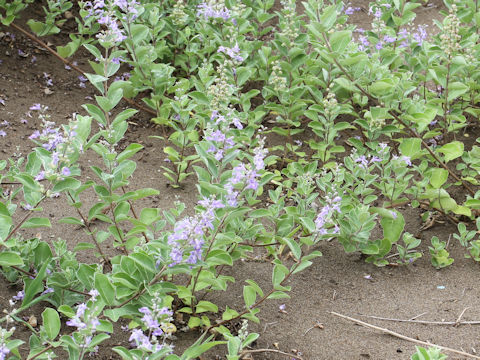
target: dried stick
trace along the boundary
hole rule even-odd
[[[424,312],[411,318],[408,320],[414,320],[428,313],[429,312]]]
[[[348,320],[360,325],[373,329],[378,330],[395,337],[418,344],[429,347],[434,346],[442,350],[457,354],[462,356],[471,358],[476,359],[480,359],[480,357],[466,352],[435,344],[426,342],[409,337],[395,332],[388,329],[376,326],[362,321],[345,315],[334,312],[329,312],[334,315]]]
[[[254,350],[243,350],[240,354],[240,356],[247,355],[245,354],[253,353],[270,352],[279,354],[291,357],[293,359],[299,360],[303,360],[303,358],[295,355],[278,350],[272,349],[256,349]]]
[[[64,58],[44,42],[35,36],[31,34],[25,30],[21,27],[12,22],[8,25],[12,27],[23,34],[38,44],[53,55],[64,63],[83,75],[86,73],[80,68]],[[158,115],[154,110],[148,108],[141,105],[129,98],[123,97],[123,100],[130,104],[130,105],[135,107],[152,115]]]
[[[459,320],[465,311],[467,309],[465,309],[457,321],[437,321],[419,320],[415,320],[415,318],[409,319],[388,318],[370,315],[360,315],[360,316],[379,320],[395,322],[404,322],[424,324],[437,325],[480,325],[480,321],[464,321],[460,322]]]
[[[470,307],[466,307],[461,313],[458,317],[454,326],[457,327],[461,324],[463,323],[459,321],[463,316],[467,309],[471,308]]]

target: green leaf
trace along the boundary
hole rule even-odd
[[[224,341],[215,341],[213,342],[208,342],[198,345],[194,345],[188,348],[182,355],[182,359],[187,360],[192,360],[197,358],[202,354],[210,349],[215,346],[220,345],[226,344],[226,342]]]
[[[13,252],[5,251],[0,253],[0,266],[20,266],[24,265],[24,263],[21,257],[17,254]]]
[[[397,242],[401,235],[404,229],[405,221],[403,216],[400,212],[395,212],[397,216],[393,218],[385,217],[381,219],[381,225],[383,229],[384,238],[388,239],[392,243]]]
[[[336,6],[332,5],[331,5],[327,7],[326,7],[320,17],[320,22],[322,29],[323,32],[326,32],[332,28],[335,23],[337,19],[337,13]]]
[[[439,149],[438,148],[438,152],[443,153],[445,156],[445,162],[448,162],[463,155],[464,149],[464,143],[459,141],[454,141],[447,144],[446,144]]]
[[[407,139],[403,139],[402,143],[400,144],[399,149],[402,155],[407,156],[412,159],[415,159],[421,156],[421,139],[417,138],[405,138]]]
[[[58,307],[58,311],[66,316],[70,318],[74,317],[76,314],[76,313],[70,306],[66,305],[60,305],[62,306]]]
[[[52,192],[56,193],[61,192],[67,190],[75,190],[79,188],[81,184],[81,182],[75,178],[69,177],[56,183],[52,190]]]
[[[343,30],[339,31],[335,31],[330,37],[330,43],[333,50],[333,51],[337,52],[342,53],[350,42],[351,42],[352,36],[352,35],[351,31],[347,30]]]
[[[280,299],[289,298],[291,297],[286,293],[282,291],[275,291],[266,298],[270,300],[276,299]]]
[[[29,305],[32,301],[35,295],[44,290],[44,286],[43,281],[45,277],[46,273],[46,269],[49,263],[50,262],[45,262],[40,269],[35,279],[33,280],[25,279],[25,294],[22,303],[21,307],[25,307]]]
[[[57,311],[51,308],[46,308],[42,313],[43,326],[49,339],[54,340],[57,336],[59,333],[61,325],[60,319],[59,315]]]
[[[95,288],[99,291],[100,295],[107,305],[113,305],[115,301],[115,289],[111,283],[109,279],[105,274],[97,273],[96,272],[94,281],[95,283]]]
[[[374,95],[378,96],[385,95],[392,89],[394,85],[391,80],[381,80],[374,82],[369,88],[369,89]]]
[[[232,266],[233,262],[232,258],[229,253],[223,250],[217,249],[219,250],[213,250],[209,253],[205,259],[205,260],[209,265],[210,266],[223,265],[227,265]]]
[[[189,96],[193,99],[199,104],[208,105],[210,104],[210,100],[208,98],[203,92],[198,91],[194,91],[189,93]]]
[[[94,57],[98,59],[102,59],[102,55],[99,49],[93,45],[91,44],[83,44],[83,45]]]
[[[430,174],[430,183],[434,188],[439,189],[447,180],[449,175],[448,171],[442,168],[433,168]]]
[[[9,212],[7,207],[1,202],[0,203],[0,240],[4,240],[9,234],[11,228],[13,224],[12,218]]]
[[[139,151],[143,149],[143,146],[139,144],[135,143],[132,143],[121,153],[117,156],[117,162],[119,163],[126,159],[130,158],[132,156]]]
[[[245,305],[248,309],[249,308],[255,303],[256,299],[256,293],[255,288],[249,285],[243,287],[243,294]]]
[[[196,313],[209,312],[217,313],[218,311],[218,306],[208,301],[203,301],[202,299],[196,306]]]
[[[254,288],[257,294],[261,297],[265,296],[262,290],[258,284],[255,281],[248,279],[246,280],[245,280],[248,284]]]
[[[189,319],[188,323],[188,327],[191,329],[195,328],[201,325],[202,322],[200,318],[191,316]]]
[[[96,247],[94,244],[86,242],[80,242],[75,246],[74,251],[75,252],[76,252],[84,250],[88,250],[95,249]]]
[[[30,228],[47,227],[51,228],[51,224],[49,219],[47,218],[36,217],[28,219],[26,222],[24,222],[21,227],[22,228]]]
[[[453,82],[449,84],[448,89],[448,97],[447,101],[450,102],[455,99],[464,94],[469,90],[469,86],[466,85],[462,82]]]

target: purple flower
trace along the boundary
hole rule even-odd
[[[400,159],[404,161],[407,166],[412,166],[412,163],[410,157],[406,156],[402,156]]]
[[[50,287],[48,288],[41,293],[41,295],[50,294],[48,293],[53,293],[54,291],[54,289]]]
[[[1,344],[0,347],[0,360],[2,360],[6,359],[6,356],[11,352],[5,344]]]
[[[61,175],[67,176],[71,175],[71,172],[69,168],[67,167],[63,167],[61,173],[63,174]]]
[[[232,122],[235,127],[240,130],[244,129],[242,124],[238,118],[233,118]]]
[[[217,51],[217,52],[226,54],[227,55],[231,58],[238,62],[243,62],[244,60],[244,58],[243,57],[239,55],[240,51],[238,44],[235,44],[235,46],[231,48],[223,47],[225,46],[220,46]]]
[[[420,46],[422,46],[424,40],[426,39],[428,35],[426,31],[426,26],[424,25],[419,25],[417,29],[418,31],[414,33],[413,34],[413,38],[416,43]]]
[[[7,135],[5,131],[4,130],[0,130],[0,135],[1,137],[5,137]]]
[[[365,169],[367,168],[369,163],[365,155],[360,155],[355,161],[356,163],[360,163],[360,166]]]
[[[153,345],[150,341],[148,337],[144,334],[142,330],[138,329],[133,329],[129,341],[134,341],[136,346],[140,348],[143,348],[150,351],[153,349]]]
[[[40,171],[36,176],[34,179],[34,180],[39,181],[43,180],[45,177],[45,171]]]
[[[23,300],[25,294],[23,289],[22,291],[17,292],[17,295],[13,296],[12,299],[16,301],[21,300]]]
[[[399,157],[395,155],[393,155],[392,158],[394,160],[398,160],[402,161],[408,166],[412,166],[411,158],[407,156],[403,156]]]
[[[360,7],[356,7],[348,6],[346,10],[345,9],[345,14],[348,15],[352,15],[354,12],[362,10],[361,9]]]
[[[40,137],[40,131],[36,130],[35,129],[34,133],[32,133],[29,137],[30,140],[36,139],[36,138]]]
[[[326,203],[319,213],[318,213],[317,217],[315,221],[316,230],[319,235],[334,234],[338,233],[339,229],[336,224],[333,231],[328,232],[328,224],[330,224],[332,216],[336,213],[341,213],[340,204],[342,199],[335,192],[331,198],[327,196],[325,199]]]
[[[197,16],[199,17],[203,17],[205,21],[211,18],[216,19],[222,19],[226,21],[231,17],[230,10],[225,7],[221,8],[215,7],[205,2],[204,2],[197,6]]]
[[[366,36],[360,35],[362,36],[359,36],[360,45],[358,47],[360,51],[364,51],[370,44]]]
[[[396,41],[395,37],[389,36],[390,35],[385,35],[383,39],[384,42],[387,43],[392,43]]]
[[[42,109],[42,105],[38,103],[36,103],[30,107],[29,110],[36,111],[38,111]]]
[[[383,44],[382,41],[379,41],[375,46],[375,47],[377,50],[381,50],[383,48]]]

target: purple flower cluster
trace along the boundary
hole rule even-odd
[[[65,164],[68,163],[68,155],[74,151],[74,141],[76,136],[75,125],[69,128],[65,127],[62,132],[59,127],[54,127],[55,123],[47,120],[48,116],[49,115],[43,114],[47,108],[39,104],[36,104],[29,109],[32,110],[40,110],[40,117],[42,121],[42,131],[37,130],[28,138],[39,142],[43,148],[51,152],[51,161],[49,165],[43,165],[46,166],[45,170],[40,171],[35,178],[36,181],[42,180],[48,175],[56,174],[63,176],[71,176],[71,169]]]
[[[232,136],[228,137],[220,130],[214,130],[210,134],[206,136],[206,140],[214,142],[207,150],[207,152],[215,152],[214,158],[219,161],[224,157],[225,150],[231,149],[235,144]]]
[[[86,303],[82,303],[77,306],[77,311],[75,316],[71,319],[66,322],[66,325],[73,327],[75,327],[79,330],[84,330],[88,329],[92,335],[96,331],[96,327],[101,324],[100,323],[97,316],[93,316],[89,313],[86,313],[87,307]]]
[[[7,344],[2,343],[0,346],[0,360],[2,360],[6,359],[6,357],[10,352],[9,348],[5,345]]]
[[[49,74],[45,72],[43,72],[43,76],[46,82],[46,86],[50,87],[53,86],[53,81],[50,74]]]
[[[118,76],[115,77],[114,81],[126,81],[131,77],[131,73],[128,72],[124,72],[122,75]]]
[[[341,213],[340,205],[342,199],[337,193],[333,193],[332,197],[326,197],[326,203],[318,214],[315,222],[316,230],[319,235],[336,234],[339,232],[339,228],[337,224],[335,224],[333,230],[329,230],[329,224],[331,224],[332,217],[336,213]]]
[[[124,14],[123,19],[128,21],[132,21],[139,15],[136,7],[140,4],[135,0],[95,0],[92,2],[88,0],[85,4],[85,9],[90,12],[88,16],[95,16],[98,20],[99,24],[104,25],[105,28],[97,37],[102,40],[117,42],[121,42],[127,38],[123,29],[119,25],[120,22],[116,13],[116,8]]]
[[[227,8],[222,6],[214,5],[204,2],[197,6],[197,16],[202,18],[203,16],[204,20],[208,20],[212,18],[215,19],[222,19],[226,22],[231,16],[230,10]]]
[[[417,46],[422,46],[423,42],[423,41],[427,39],[428,35],[426,31],[426,25],[418,25],[416,33],[415,31],[412,36],[414,41],[419,45]]]
[[[37,130],[31,135],[29,137],[30,140],[39,139],[46,142],[41,146],[49,151],[54,151],[58,146],[66,141],[64,134],[60,133],[60,128],[52,128],[55,123],[48,121],[44,122],[44,127],[42,131]],[[69,136],[75,136],[74,132]]]
[[[0,123],[0,127],[9,127],[10,125],[10,123],[6,120],[4,120],[4,121]],[[7,134],[2,128],[0,131],[0,135],[1,137],[5,137]]]
[[[360,164],[360,167],[364,168],[362,169],[367,169],[368,167],[374,163],[383,161],[378,157],[369,155],[368,157],[364,155],[360,155],[362,156],[358,156],[355,160],[355,162]]]
[[[79,76],[78,77],[79,82],[78,86],[81,88],[86,88],[86,83],[88,80],[85,76],[81,75]]]
[[[398,38],[401,42],[398,48],[404,48],[409,47],[411,43],[415,45],[422,46],[423,42],[427,39],[428,35],[426,31],[426,25],[418,25],[417,30],[413,32],[409,32],[406,28],[401,29],[398,33]]]
[[[411,158],[407,156],[403,156],[405,155],[398,157],[400,156],[393,155],[392,158],[392,160],[398,160],[405,163],[405,165],[410,166],[412,166]]]
[[[201,259],[202,255],[203,246],[207,229],[213,230],[213,222],[215,219],[215,210],[226,206],[220,201],[213,197],[199,201],[204,210],[194,216],[187,217],[175,224],[174,231],[168,237],[168,243],[171,247],[170,255],[172,262],[169,266],[173,266],[182,262],[184,257],[184,253],[187,248],[190,252],[189,256],[186,262],[190,264],[195,264]]]
[[[17,295],[13,296],[9,301],[10,306],[11,306],[15,305],[17,301],[22,301],[25,295],[24,290],[17,292]]]
[[[229,112],[226,116],[222,115],[217,110],[213,110],[210,120],[215,121],[214,125],[218,128],[214,130],[210,128],[207,132],[205,139],[213,143],[207,150],[208,153],[214,153],[215,160],[219,161],[223,159],[227,150],[232,149],[235,144],[233,136],[226,136],[229,130],[231,125],[235,126],[239,130],[243,129],[243,125],[239,118],[234,115],[233,112]]]
[[[223,53],[227,55],[232,59],[240,63],[244,61],[244,58],[238,54],[240,54],[240,49],[237,43],[235,46],[231,48],[220,46],[217,51],[219,53]]]
[[[349,6],[345,9],[344,13],[347,15],[351,15],[355,13],[354,12],[360,11],[362,9],[359,7],[355,7]]]
[[[361,51],[365,51],[370,45],[370,43],[366,36],[362,35],[360,35],[358,41],[359,39],[360,45],[359,43],[358,49]]]
[[[268,150],[264,148],[265,138],[259,138],[259,146],[253,150],[254,153],[253,164],[246,165],[242,163],[234,167],[232,171],[232,176],[228,183],[224,187],[228,191],[227,200],[227,205],[234,207],[238,206],[238,198],[240,191],[236,190],[235,186],[245,181],[245,189],[257,190],[259,185],[258,178],[260,176],[259,172],[265,168],[264,160],[268,152]]]
[[[148,336],[140,329],[133,329],[129,341],[134,342],[135,346],[152,352],[161,350],[165,345],[157,343],[157,337],[167,337],[170,335],[166,333],[162,327],[165,323],[172,320],[173,312],[166,307],[161,308],[157,311],[151,311],[148,307],[143,307],[138,310],[144,315],[141,319],[146,327],[149,335]]]

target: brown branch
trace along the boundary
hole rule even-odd
[[[252,353],[257,353],[270,352],[287,356],[295,360],[303,360],[303,358],[299,356],[289,353],[274,349],[256,349],[254,350],[245,350],[241,351],[240,356],[241,356]]]
[[[44,42],[37,37],[31,34],[25,30],[21,27],[12,22],[9,26],[13,27],[15,29],[23,34],[38,44],[57,58],[65,64],[69,66],[73,69],[80,73],[80,74],[85,75],[85,72],[80,68],[64,58]],[[148,113],[155,116],[158,114],[154,110],[147,108],[131,99],[124,97],[123,96],[123,100],[127,102],[130,105]]]
[[[373,315],[360,315],[360,316],[379,320],[395,322],[403,322],[423,324],[432,325],[447,325],[451,326],[460,325],[480,325],[480,321],[464,321],[460,322],[459,319],[456,321],[431,321],[425,320],[405,319],[391,318],[375,316]],[[463,312],[461,315],[463,316]],[[461,318],[461,316],[458,317]]]
[[[458,350],[443,346],[437,345],[432,343],[426,342],[397,333],[388,329],[376,326],[362,321],[345,315],[334,312],[330,312],[331,314],[345,319],[353,322],[359,325],[369,328],[374,329],[398,338],[418,344],[429,347],[434,346],[444,351],[446,351],[467,357],[475,359],[480,359],[480,357],[463,351]]]

